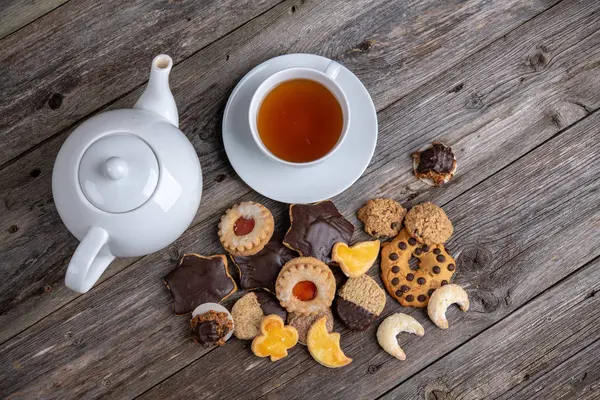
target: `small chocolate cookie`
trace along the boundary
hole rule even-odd
[[[261,288],[269,291],[275,294],[275,282],[280,271],[284,264],[296,257],[295,253],[281,243],[283,234],[274,236],[262,250],[256,254],[251,256],[230,256],[237,267],[240,275],[240,283],[241,289],[250,290]]]
[[[314,257],[328,264],[331,263],[331,252],[333,247],[336,242],[350,243],[354,230],[354,226],[340,214],[334,204],[330,201],[324,201],[313,204],[292,204],[289,209],[291,225],[285,236],[283,243],[291,249],[297,251],[302,257]]]
[[[396,236],[402,227],[402,222],[407,211],[397,202],[391,199],[381,198],[368,200],[367,204],[360,209],[357,214],[358,218],[364,225],[364,231],[371,236],[378,238],[386,238]]]
[[[404,220],[404,224],[409,234],[419,242],[428,245],[444,244],[449,239],[453,232],[453,226],[443,209],[430,202],[425,202],[414,206],[408,212]]]
[[[165,276],[164,280],[173,297],[173,310],[175,314],[181,315],[191,312],[199,305],[205,303],[217,303],[225,299],[237,290],[235,282],[228,272],[227,267],[227,258],[223,255],[205,257],[198,254],[184,254],[179,265]]]
[[[431,146],[413,154],[413,167],[415,176],[426,183],[436,186],[439,186],[451,180],[457,168],[457,163],[451,148],[439,142],[433,142]]]
[[[336,298],[336,308],[338,315],[345,325],[352,330],[362,331],[366,329],[374,322],[384,309],[386,301],[385,291],[372,278],[366,275],[363,275],[357,278],[350,278],[340,289]]]
[[[194,341],[204,347],[218,346],[222,346],[225,344],[228,333],[233,329],[233,324],[228,314],[223,312],[217,312],[213,310],[197,315],[190,320],[190,326],[192,330]]]
[[[260,325],[262,320],[265,316],[274,314],[280,316],[284,322],[288,314],[279,304],[277,300],[273,295],[263,291],[256,291],[248,293],[239,299],[233,306],[231,313],[234,320],[234,334],[238,339],[245,340],[250,340],[260,333]]]
[[[326,325],[327,331],[331,333],[333,330],[334,322],[334,318],[330,308],[327,308],[316,314],[308,315],[292,312],[288,314],[287,323],[289,325],[295,327],[298,333],[298,344],[306,345],[307,334],[313,323],[326,316]]]
[[[430,245],[418,243],[416,239],[410,236],[406,229],[402,229],[401,233],[381,248],[381,278],[389,294],[404,306],[421,307],[426,307],[434,290],[449,283],[456,269],[455,261],[446,251],[442,244]]]

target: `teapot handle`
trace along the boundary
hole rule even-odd
[[[80,243],[70,261],[66,274],[65,283],[68,288],[80,293],[84,293],[91,289],[108,266],[115,258],[110,252],[106,245],[109,237],[107,232],[103,229],[93,225],[88,231],[83,239]]]

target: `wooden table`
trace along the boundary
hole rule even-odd
[[[325,0],[116,1],[74,0],[6,0],[0,6],[0,234],[0,397],[12,399],[167,398],[224,399],[250,398],[389,399],[600,399],[600,196],[600,2],[593,0]],[[318,365],[300,345],[285,359],[275,363],[253,356],[248,343],[232,339],[224,348],[204,349],[191,341],[187,319],[171,313],[171,297],[161,280],[183,252],[221,253],[215,229],[221,213],[239,200],[258,200],[273,210],[279,230],[287,228],[287,206],[261,197],[237,178],[224,153],[220,130],[223,107],[234,85],[251,67],[274,56],[293,52],[316,53],[343,63],[365,83],[379,113],[379,140],[373,160],[358,183],[332,200],[356,226],[355,240],[367,239],[354,215],[369,197],[393,197],[407,206],[428,200],[443,206],[456,227],[449,247],[459,260],[455,281],[465,287],[471,297],[471,311],[449,310],[450,330],[436,329],[422,309],[405,309],[389,297],[383,316],[402,310],[418,319],[427,331],[422,339],[405,333],[399,339],[409,358],[401,363],[380,349],[375,338],[376,325],[364,332],[351,332],[336,322],[343,349],[355,361],[343,369],[331,370]],[[175,59],[170,83],[180,111],[180,125],[198,151],[205,180],[202,203],[190,229],[171,247],[145,257],[116,260],[91,291],[81,296],[64,287],[65,268],[78,242],[62,225],[51,199],[51,171],[58,149],[76,125],[99,111],[132,106],[144,87],[151,58],[164,51]],[[453,146],[458,159],[458,174],[451,183],[434,190],[412,177],[410,153],[435,139]],[[378,265],[369,272],[376,278]]]

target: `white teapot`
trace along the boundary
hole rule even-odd
[[[173,60],[167,55],[159,55],[153,59],[148,85],[133,109],[112,110],[93,117],[83,123],[69,136],[58,153],[52,176],[52,191],[57,210],[66,227],[81,241],[69,263],[65,279],[66,287],[81,293],[88,292],[115,257],[142,256],[166,247],[178,238],[192,222],[200,203],[202,184],[201,168],[196,152],[187,138],[178,128],[178,114],[174,99],[169,88],[168,78]]]

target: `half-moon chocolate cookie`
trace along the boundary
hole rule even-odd
[[[303,257],[314,257],[328,264],[331,263],[331,252],[335,243],[340,242],[349,243],[352,237],[354,230],[354,226],[346,219],[341,215],[335,206],[331,201],[327,200],[313,204],[291,204],[289,209],[291,225],[285,236],[283,243],[288,247],[296,251]]]
[[[456,269],[455,261],[447,252],[442,244],[429,245],[420,243],[414,238],[410,236],[407,230],[403,229],[394,239],[383,246],[381,252],[381,278],[389,294],[404,306],[421,307],[426,307],[433,292],[439,287],[449,283]]]
[[[366,329],[374,322],[384,309],[386,301],[385,291],[377,284],[377,282],[367,275],[362,275],[357,278],[351,278],[339,289],[336,299],[336,308],[339,318],[343,321],[346,326],[352,330],[361,331]]]
[[[242,289],[247,290],[262,288],[275,294],[275,282],[280,271],[284,264],[296,257],[294,252],[282,244],[282,239],[283,235],[279,234],[274,236],[261,251],[254,255],[248,256],[230,256],[238,269],[240,276],[240,285]]]
[[[267,292],[261,290],[248,293],[240,298],[233,306],[231,313],[234,321],[234,334],[238,339],[245,340],[253,339],[260,331],[260,325],[264,317],[273,314],[280,316],[285,321],[287,317],[287,311],[281,307],[275,296]]]
[[[207,257],[191,253],[193,254],[184,254],[179,265],[165,276],[164,280],[173,297],[173,312],[179,315],[191,312],[199,305],[205,303],[219,303],[237,290],[235,282],[228,272],[227,267],[227,258],[223,255],[216,255]]]

